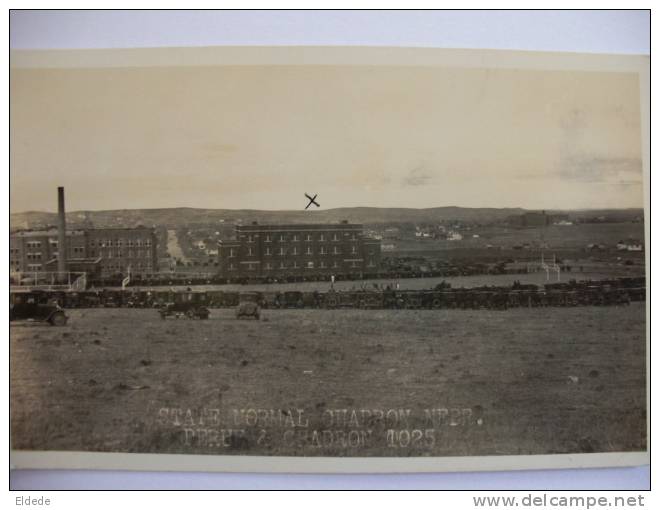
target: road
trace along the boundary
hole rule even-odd
[[[175,230],[167,230],[167,251],[171,258],[180,260],[181,262],[186,263],[188,262],[188,258],[184,254],[179,243],[177,235]]]

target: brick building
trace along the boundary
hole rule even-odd
[[[239,225],[235,227],[235,239],[220,242],[218,254],[219,270],[221,276],[227,278],[271,278],[303,277],[363,275],[377,272],[380,264],[380,241],[364,237],[362,225],[344,222],[337,224],[259,225]]]
[[[67,270],[74,271],[96,272],[103,276],[126,274],[129,266],[133,274],[157,272],[157,249],[155,231],[150,228],[139,227],[137,228],[104,228],[66,231],[67,258]],[[37,231],[20,231],[10,234],[10,272],[26,272],[57,271],[58,245],[57,229]]]

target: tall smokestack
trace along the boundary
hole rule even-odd
[[[64,187],[58,187],[58,255],[57,259],[59,276],[63,278],[66,271],[66,227],[65,212],[64,191]]]

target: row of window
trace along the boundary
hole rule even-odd
[[[277,255],[283,256],[288,254],[291,255],[298,255],[303,253],[298,251],[298,249],[294,246],[289,254],[287,249],[280,247],[277,251]],[[337,255],[342,254],[342,250],[335,246],[330,253],[325,247],[321,247],[318,252],[319,255],[325,255],[330,254]],[[237,256],[238,249],[230,248],[228,257],[232,258]],[[313,247],[307,247],[303,255],[314,255]],[[246,256],[252,256],[256,255],[256,251],[249,247],[248,246]],[[270,247],[266,247],[263,255],[269,256],[274,254]],[[350,253],[354,255],[358,253],[356,246],[352,246]]]
[[[126,250],[128,251],[107,249],[105,250],[98,250],[98,256],[105,257],[109,259],[116,258],[121,258],[125,257],[130,258],[150,258],[151,254],[149,250]],[[96,250],[90,249],[90,257],[96,257]]]
[[[104,270],[107,272],[127,272],[129,268],[124,264],[112,263],[108,263],[103,265]],[[138,262],[130,265],[130,270],[133,271],[147,270],[152,268],[151,263]]]
[[[285,262],[281,262],[277,265],[267,263],[263,266],[265,270],[274,270],[276,269],[281,270],[290,268],[295,269],[305,268],[310,269],[314,269],[316,264],[312,261],[308,261],[306,264],[300,265],[295,260],[291,265],[287,265]],[[317,267],[321,269],[338,268],[340,267],[339,263],[335,260],[330,266],[323,261],[322,260]],[[258,268],[258,263],[247,263],[246,265],[248,270],[253,271]],[[350,261],[350,268],[356,268],[360,267],[359,261]],[[228,264],[228,270],[233,271],[237,270],[238,266],[232,263]],[[367,267],[376,267],[372,260],[369,260]]]
[[[113,240],[109,239],[107,240],[99,240],[97,242],[91,239],[89,243],[91,247],[95,247],[98,243],[98,247],[121,247],[125,246],[130,247],[151,247],[151,240],[149,239],[142,240],[140,239],[132,240],[134,239],[123,240],[125,239],[115,239]]]
[[[288,235],[281,234],[277,236],[268,235],[265,236],[265,242],[273,242],[273,237],[277,237],[279,242],[286,242],[290,239]],[[246,237],[248,243],[254,243],[258,235],[248,234]],[[354,232],[353,234],[345,233],[344,236],[354,241],[358,239],[358,237]],[[315,240],[313,234],[306,234],[304,237],[304,241],[311,242]],[[340,236],[336,233],[329,237],[331,241],[341,241]],[[300,236],[295,234],[291,236],[291,241],[296,242],[300,241],[303,236]],[[318,241],[322,242],[327,240],[325,234],[319,234]]]

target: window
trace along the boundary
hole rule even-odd
[[[326,268],[326,265],[324,261],[321,261],[320,264],[320,268]]]
[[[271,252],[270,247],[267,247],[265,253],[265,255],[269,256],[270,254],[271,256]]]
[[[333,235],[332,241],[338,241],[339,239],[338,240],[338,236],[336,233],[334,234]]]
[[[270,235],[266,235],[265,240],[265,242],[270,243],[271,241],[271,237]]]
[[[293,241],[295,242],[299,241],[299,239],[298,235],[293,235]]]
[[[338,266],[338,265],[337,261],[333,261],[333,268],[337,268]]]
[[[335,246],[333,249],[333,254],[338,255],[336,254],[340,254],[340,253],[339,249]]]
[[[285,255],[285,249],[282,247],[280,247],[279,250],[279,255]]]
[[[294,247],[293,248],[292,254],[295,255],[297,255],[298,254],[297,249],[298,248]]]
[[[151,241],[149,240],[145,240],[144,242],[144,246],[146,247],[150,247],[151,245]]]
[[[235,257],[234,249],[232,248],[230,248],[229,251],[229,257]]]
[[[320,253],[321,255],[325,255],[327,252],[325,247],[321,247],[320,249]]]
[[[298,264],[297,261],[294,261],[293,264],[293,268],[295,268],[293,269],[298,268]]]
[[[286,239],[284,235],[280,235],[280,237],[279,241],[281,242],[285,242]]]
[[[280,266],[279,264],[280,269],[284,269],[286,267],[284,262],[280,262]]]
[[[229,266],[229,270],[235,270],[235,267],[233,263],[230,263]]]
[[[132,247],[133,245],[133,240],[129,239],[127,242],[128,247]]]
[[[352,246],[351,249],[351,254],[355,254],[357,253],[357,249],[356,246]]]
[[[372,259],[369,259],[369,261],[367,267],[374,267],[374,264]]]
[[[247,238],[247,242],[250,243],[254,242],[253,237],[252,235],[248,235]]]
[[[355,241],[356,240],[356,236],[354,232],[351,236],[351,240]]]
[[[313,253],[311,246],[308,246],[306,252],[307,255],[312,255]]]
[[[323,242],[324,240],[325,242],[325,238],[324,234],[320,234],[319,239],[319,241]]]
[[[307,264],[307,268],[309,269],[313,269],[314,267],[314,262],[312,261],[308,261]]]
[[[265,268],[267,270],[271,270],[272,268],[272,267],[271,263],[266,263]]]
[[[311,234],[307,234],[306,237],[306,241],[310,242],[311,241],[313,240],[313,236]]]
[[[253,254],[252,247],[248,247],[248,251],[247,255],[250,256],[254,255]]]
[[[357,262],[356,261],[352,261],[351,263],[351,267],[354,268],[358,267],[357,266]]]
[[[123,242],[120,238],[116,243],[117,247],[122,247],[123,243]]]

